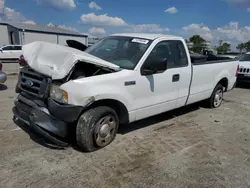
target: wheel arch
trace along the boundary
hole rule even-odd
[[[225,77],[221,79],[220,80],[216,85],[215,87],[219,84],[220,84],[225,88],[224,91],[226,92],[228,88],[228,84],[229,84],[228,78]]]
[[[90,104],[86,110],[100,106],[107,106],[113,109],[117,114],[119,118],[119,120],[121,124],[125,124],[129,122],[129,115],[127,107],[121,102],[115,99],[99,99],[101,100],[94,101],[91,105]]]

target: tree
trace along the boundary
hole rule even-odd
[[[219,46],[222,46],[223,42],[223,40],[219,40],[218,44],[219,42]]]
[[[250,52],[250,41],[249,41],[245,43],[245,50],[248,52]]]
[[[193,43],[193,48],[192,46],[191,50],[197,53],[201,53],[202,49],[204,49],[206,47],[205,44],[206,40],[204,39],[199,35],[195,35],[191,37],[190,36],[189,41]]]
[[[240,52],[245,51],[250,52],[250,41],[247,41],[249,42],[237,44],[239,45],[236,47]]]
[[[216,50],[217,50],[218,53],[225,53],[229,51],[231,51],[231,45],[227,43],[223,43],[222,45],[218,46]]]
[[[238,44],[239,45],[235,48],[237,49],[241,52],[240,53],[245,49],[246,43],[242,43]]]

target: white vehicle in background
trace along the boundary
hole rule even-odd
[[[22,45],[5,45],[0,48],[0,62],[4,63],[7,62],[5,63],[9,62],[11,63],[15,62],[18,62],[18,60],[20,56],[21,54],[22,56]]]
[[[203,57],[190,55],[184,39],[176,36],[153,34],[133,34],[117,34],[109,36],[99,41],[84,51],[46,42],[33,42],[23,47],[23,58],[27,64],[20,71],[20,77],[18,85],[21,91],[15,101],[15,105],[13,109],[14,120],[20,120],[28,124],[39,133],[56,144],[64,146],[68,139],[74,135],[79,146],[86,151],[92,151],[109,145],[115,138],[119,125],[129,123],[200,101],[205,100],[211,108],[217,108],[222,104],[223,93],[234,88],[238,69],[238,61],[229,60],[217,61],[206,61]],[[72,131],[76,134],[71,135]]]
[[[248,52],[239,57],[239,72],[237,77],[237,81],[238,83],[241,82],[246,82],[250,83],[250,52]]]

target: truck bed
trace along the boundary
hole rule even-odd
[[[236,82],[236,78],[235,74],[237,69],[238,62],[234,60],[220,60],[216,61],[210,61],[198,62],[192,63],[192,76],[191,85],[189,93],[189,96],[187,104],[190,104],[196,101],[202,100],[210,97],[216,85],[221,79],[225,78],[225,82],[227,82],[228,87],[225,89],[230,90],[231,90]]]

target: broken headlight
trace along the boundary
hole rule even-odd
[[[68,93],[65,91],[59,88],[61,87],[58,85],[52,84],[50,90],[50,98],[51,98],[60,103],[68,103]]]

